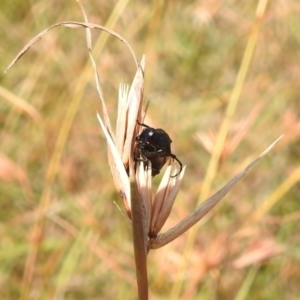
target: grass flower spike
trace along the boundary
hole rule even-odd
[[[185,170],[185,166],[178,176],[171,175],[176,171],[177,166],[175,160],[169,158],[166,170],[156,194],[152,198],[152,173],[151,162],[146,163],[142,161],[135,162],[135,142],[141,127],[137,121],[141,122],[144,118],[145,114],[142,104],[143,100],[143,77],[145,65],[145,58],[144,56],[130,88],[124,84],[120,84],[116,130],[115,134],[109,132],[99,114],[97,116],[108,143],[108,160],[115,186],[123,201],[128,216],[131,220],[131,202],[130,179],[134,182],[140,195],[145,212],[145,223],[147,234],[151,239],[155,238],[162,228],[166,221],[170,213],[181,183]]]

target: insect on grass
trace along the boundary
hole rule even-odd
[[[137,122],[138,124],[145,127],[141,134],[136,137],[136,144],[134,154],[135,162],[139,161],[143,161],[147,163],[149,161],[151,162],[152,170],[152,177],[160,173],[160,171],[167,161],[169,157],[177,161],[180,167],[179,172],[171,177],[177,177],[181,173],[182,169],[182,164],[180,160],[171,152],[171,145],[172,141],[169,136],[164,130],[159,128],[155,129],[143,123]]]

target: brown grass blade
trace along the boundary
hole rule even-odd
[[[206,200],[201,204],[189,215],[172,228],[166,232],[162,234],[158,235],[157,239],[151,241],[150,248],[155,249],[159,248],[167,244],[175,239],[186,231],[199,221],[204,216],[239,182],[240,179],[244,177],[247,173],[258,161],[261,158],[271,150],[274,146],[282,137],[281,136],[274,142],[264,151],[246,167],[243,171],[238,174],[232,179],[222,188],[217,192]]]
[[[91,30],[88,26],[86,29],[86,41],[90,60],[91,60],[95,78],[96,88],[101,102],[105,125],[106,125],[107,129],[113,140],[115,140],[115,138],[112,129],[111,124],[107,110],[106,104],[105,103],[104,96],[101,85],[100,81],[100,77],[98,72],[96,63],[92,53],[92,43]],[[85,23],[88,23],[88,18],[83,6],[79,0],[77,0],[83,15]]]
[[[128,42],[119,34],[112,30],[100,25],[92,23],[87,23],[72,21],[64,21],[52,25],[37,35],[28,42],[16,56],[9,65],[6,69],[5,72],[7,72],[25,53],[38,41],[43,38],[44,35],[49,31],[59,26],[65,26],[71,28],[85,28],[96,29],[104,31],[110,34],[118,39],[124,43],[128,48],[133,57],[135,63],[138,69],[138,62],[136,58],[135,54],[132,48]]]
[[[18,109],[26,113],[33,118],[36,122],[42,126],[42,119],[41,115],[37,109],[32,105],[28,103],[21,98],[12,93],[7,89],[3,88],[5,87],[0,86],[0,96],[2,96],[4,100],[5,100],[10,103]]]

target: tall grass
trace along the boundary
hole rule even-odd
[[[59,28],[35,45],[9,73],[0,75],[0,118],[1,122],[0,183],[0,266],[0,299],[135,299],[134,264],[129,224],[112,202],[122,203],[114,191],[107,162],[106,145],[96,118],[96,111],[101,110],[86,49],[84,31]],[[151,251],[149,258],[150,299],[193,299],[299,299],[299,223],[300,213],[299,190],[299,154],[300,114],[298,81],[300,70],[297,66],[299,55],[300,4],[295,0],[270,2],[260,23],[254,51],[227,132],[209,191],[210,195],[231,178],[282,133],[286,137],[234,189],[214,211],[200,223],[188,251],[184,252],[190,232],[158,251]],[[194,208],[202,191],[203,183],[238,75],[256,19],[255,14],[258,1],[204,2],[188,1],[142,2],[85,0],[84,5],[91,21],[107,26],[122,34],[132,45],[138,55],[147,54],[146,98],[151,100],[146,123],[166,129],[173,141],[172,150],[188,168],[181,189],[165,229],[173,226]],[[0,14],[1,31],[0,66],[3,71],[15,55],[34,35],[55,22],[67,20],[82,21],[81,13],[75,1],[25,1],[4,2]],[[93,32],[94,52],[110,114],[116,117],[117,90],[120,82],[130,82],[135,72],[130,56],[121,44],[106,35]],[[44,234],[39,235],[37,219],[41,212],[45,215]],[[37,263],[30,265],[34,255]]]

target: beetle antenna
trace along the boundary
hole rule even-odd
[[[137,119],[136,122],[140,125],[144,127],[152,129],[150,128],[153,128],[143,123],[140,123]]]

